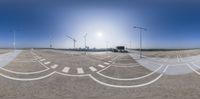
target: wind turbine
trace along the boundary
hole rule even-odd
[[[76,48],[75,43],[76,45],[77,40],[67,35],[65,36],[73,41],[74,49]]]

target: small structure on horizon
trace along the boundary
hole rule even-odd
[[[126,46],[115,46],[117,47],[112,50],[114,52],[118,52],[127,53],[128,52],[125,47]]]

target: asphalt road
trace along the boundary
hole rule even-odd
[[[184,51],[168,52],[164,52],[165,54],[161,52],[144,52],[144,55],[149,56],[142,59],[137,59],[137,55],[134,53],[129,53],[125,54],[119,53],[88,53],[87,55],[76,53],[48,50],[23,50],[19,55],[2,68],[0,68],[0,99],[199,99],[200,95],[200,75],[198,74],[200,71],[197,66],[200,65],[198,53],[198,50],[192,51]],[[169,72],[169,70],[174,69],[174,65],[178,66],[179,64],[181,69],[181,64],[189,64],[187,68],[193,72],[187,72],[187,73],[172,75],[168,74],[164,74],[164,72]],[[162,54],[164,58],[156,56]],[[144,66],[146,66],[153,68],[152,70]],[[161,71],[156,73],[156,70]],[[139,63],[143,61],[143,64]]]

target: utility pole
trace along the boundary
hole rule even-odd
[[[147,29],[142,27],[135,26],[132,28],[137,29],[141,30],[140,31],[140,58],[142,58],[142,31],[144,31],[142,30],[147,31]]]
[[[51,34],[49,38],[50,42],[49,40],[50,44],[50,48],[52,48],[53,35]]]
[[[86,55],[87,47],[87,43],[86,45],[87,41],[87,32],[84,36],[85,48],[85,53]]]
[[[15,38],[16,35],[14,30],[13,32],[13,48],[15,51],[16,47],[16,36]]]

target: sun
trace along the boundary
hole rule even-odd
[[[102,37],[104,35],[100,32],[98,32],[97,35],[98,37]]]

